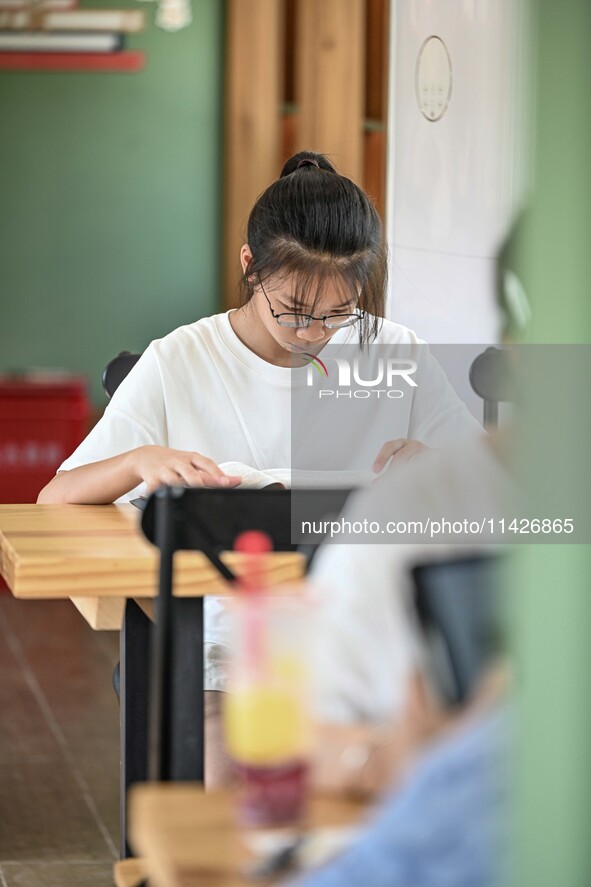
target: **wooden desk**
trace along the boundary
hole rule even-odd
[[[122,853],[125,853],[126,821],[126,791],[130,784],[147,779],[147,750],[149,678],[150,623],[144,612],[146,603],[157,594],[158,551],[145,540],[139,528],[140,513],[134,506],[28,505],[0,505],[0,571],[15,597],[26,599],[71,598],[94,629],[121,629],[120,664],[121,801]],[[229,586],[201,552],[178,552],[175,556],[175,597],[179,598],[178,655],[174,670],[179,676],[179,696],[195,699],[195,711],[200,710],[198,701],[203,692],[202,667],[202,648],[197,652],[198,640],[203,630],[202,600],[204,595],[226,592]],[[296,553],[275,553],[269,556],[267,574],[270,584],[292,581],[303,576],[305,565],[303,556]],[[195,749],[199,741],[188,727],[200,732],[197,722],[183,726],[177,778],[196,779]],[[244,555],[228,552],[221,558],[240,576]],[[189,710],[189,720],[198,716]]]
[[[158,551],[144,539],[139,528],[139,510],[133,506],[31,505],[0,505],[0,572],[15,597],[30,599],[70,598],[95,630],[121,628],[126,598],[145,600],[156,596]],[[190,597],[227,592],[227,584],[203,554],[197,552],[179,552],[175,557],[175,595]],[[274,584],[296,580],[304,574],[304,560],[301,554],[276,552],[269,559],[269,583]],[[236,574],[241,574],[243,556],[229,551],[221,557]]]
[[[130,799],[130,834],[133,848],[141,858],[141,867],[155,887],[196,887],[200,885],[231,887],[245,887],[254,883],[241,877],[241,869],[251,858],[233,821],[230,795],[225,792],[205,793],[198,787],[190,784],[152,783],[133,787]],[[313,827],[350,825],[358,821],[364,809],[364,805],[349,800],[333,798],[315,798],[310,805],[309,825]]]

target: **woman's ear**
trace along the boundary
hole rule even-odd
[[[243,274],[246,273],[248,267],[251,262],[253,257],[248,244],[244,244],[241,248],[240,253],[240,258]]]

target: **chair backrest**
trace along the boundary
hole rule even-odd
[[[140,358],[140,354],[124,351],[111,360],[104,368],[102,376],[102,382],[103,388],[107,396],[111,398],[123,380]]]
[[[486,427],[495,427],[498,423],[498,402],[510,402],[514,400],[513,385],[513,379],[507,350],[494,347],[490,347],[476,357],[470,368],[469,377],[472,388],[484,401],[484,409],[483,422]]]
[[[505,560],[499,556],[487,555],[432,562],[415,567],[412,571],[415,588],[416,609],[424,632],[434,680],[445,700],[451,704],[460,703],[469,697],[485,667],[501,648],[502,626],[501,601],[502,571]]]

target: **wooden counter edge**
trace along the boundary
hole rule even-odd
[[[139,887],[145,880],[147,876],[147,869],[144,861],[140,858],[130,858],[117,861],[114,865],[114,881],[115,887]]]
[[[71,597],[72,602],[93,630],[121,630],[126,602],[126,598],[86,597]]]

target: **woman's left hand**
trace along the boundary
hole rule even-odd
[[[391,463],[390,467],[397,466],[407,462],[415,456],[429,449],[426,445],[416,440],[400,439],[396,439],[391,441],[387,441],[380,450],[373,465],[373,471],[379,473],[391,458]]]

